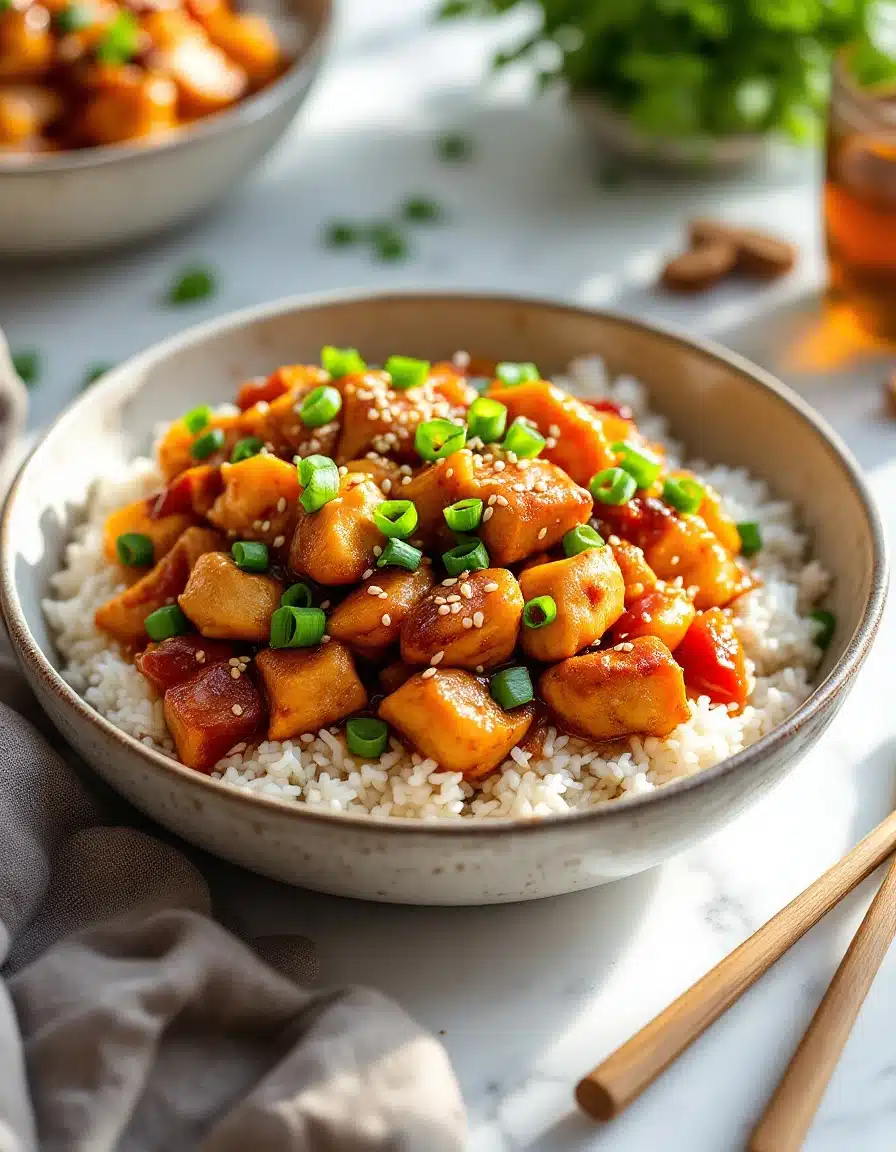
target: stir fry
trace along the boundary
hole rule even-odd
[[[264,87],[281,74],[286,63],[271,27],[262,15],[234,12],[225,0],[60,0],[0,0],[0,153],[35,154],[126,142],[155,142],[178,127],[224,109]]]
[[[350,754],[375,762],[394,739],[475,783],[501,764],[515,746],[533,747],[549,724],[600,744],[637,736],[664,738],[690,716],[688,697],[702,695],[737,712],[748,698],[750,674],[729,608],[754,582],[742,556],[762,547],[757,524],[734,524],[712,488],[687,471],[665,466],[662,448],[647,441],[622,405],[575,398],[543,378],[533,364],[435,363],[393,355],[382,368],[368,367],[356,350],[326,347],[319,365],[288,365],[240,387],[235,407],[196,407],[170,426],[156,448],[164,485],[155,495],[114,512],[105,524],[104,548],[109,561],[120,565],[126,587],[96,611],[96,624],[125,648],[164,703],[164,717],[182,763],[206,773],[238,744],[291,740],[343,723]]]

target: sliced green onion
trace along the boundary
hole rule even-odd
[[[284,606],[277,609],[271,617],[270,634],[270,647],[278,648],[310,647],[319,644],[324,634],[326,625],[326,615],[320,608]]]
[[[480,396],[471,404],[467,414],[468,424],[468,433],[471,439],[477,437],[484,443],[493,443],[499,441],[505,432],[507,421],[507,409],[503,404],[496,400]]]
[[[385,365],[385,371],[391,376],[391,387],[396,390],[402,391],[422,385],[428,378],[431,366],[429,361],[394,355],[388,358]]]
[[[759,524],[755,522],[741,522],[736,525],[740,537],[742,554],[749,557],[759,552],[763,547]]]
[[[836,628],[836,616],[828,610],[819,609],[811,612],[809,616],[818,626],[814,639],[815,645],[824,650],[829,646]]]
[[[235,464],[241,462],[259,454],[264,446],[263,441],[257,437],[246,437],[237,441],[233,448],[231,455],[231,463]]]
[[[525,628],[536,629],[550,624],[557,618],[557,604],[553,597],[544,595],[528,600],[524,606],[522,619]]]
[[[295,607],[306,608],[312,606],[312,592],[310,587],[304,582],[297,582],[283,592],[280,603],[282,607]]]
[[[263,543],[252,541],[235,541],[231,548],[231,555],[237,567],[246,572],[266,572],[269,566],[269,554],[267,546]]]
[[[200,432],[210,423],[212,416],[212,409],[207,405],[201,405],[187,412],[183,417],[183,422],[189,432],[195,436]]]
[[[403,259],[407,256],[409,247],[407,238],[397,225],[389,221],[377,221],[368,227],[367,235],[372,245],[374,257],[382,261],[397,261]]]
[[[534,699],[534,691],[528,669],[520,665],[505,668],[493,675],[490,681],[489,688],[492,698],[505,710],[513,709]]]
[[[324,236],[325,242],[329,247],[336,248],[348,247],[357,243],[361,238],[361,230],[354,224],[348,221],[335,220],[328,224]]]
[[[595,475],[589,483],[589,491],[596,502],[608,505],[622,505],[628,502],[636,494],[638,486],[637,482],[633,476],[622,468],[612,467],[603,470]]]
[[[411,500],[386,500],[375,508],[373,515],[374,521],[381,532],[387,537],[392,538],[405,539],[411,535],[417,526],[418,522],[418,515],[416,507]]]
[[[147,566],[152,564],[154,559],[154,548],[152,539],[145,534],[132,532],[119,535],[116,541],[116,551],[120,563],[127,566]]]
[[[620,454],[622,458],[619,462],[619,467],[634,477],[637,483],[638,488],[645,489],[650,487],[657,479],[661,470],[661,462],[651,455],[640,451],[626,441],[618,441],[611,445],[612,450]]]
[[[695,479],[687,477],[675,478],[670,478],[665,479],[662,495],[665,502],[683,514],[692,514],[698,512],[705,496],[705,487]]]
[[[449,575],[456,576],[465,571],[471,571],[489,568],[490,561],[486,548],[480,540],[466,542],[456,546],[442,555],[443,564]]]
[[[400,539],[390,538],[377,561],[377,567],[381,568],[390,566],[403,568],[412,572],[417,570],[422,560],[422,551]]]
[[[513,452],[518,458],[534,458],[540,454],[546,443],[545,439],[533,428],[517,419],[508,428],[501,447],[506,452]]]
[[[140,25],[133,13],[126,9],[120,9],[109,24],[105,28],[95,48],[96,59],[101,63],[113,65],[121,65],[132,59],[137,53],[140,47],[141,35]]]
[[[204,433],[195,440],[191,447],[191,455],[196,459],[206,459],[222,448],[225,440],[224,432],[219,428],[215,428]]]
[[[450,163],[469,160],[473,152],[473,145],[470,137],[458,132],[452,132],[439,137],[436,143],[437,151],[442,160]]]
[[[305,397],[300,410],[300,418],[307,427],[320,427],[332,421],[342,408],[342,397],[338,390],[330,385],[322,385],[314,389]]]
[[[91,5],[78,3],[69,3],[65,8],[58,12],[55,18],[55,25],[59,32],[65,35],[82,30],[92,25],[96,19]]]
[[[41,372],[41,358],[39,353],[32,349],[12,351],[11,358],[14,369],[24,384],[28,386],[37,382]]]
[[[159,642],[171,637],[184,634],[189,631],[190,623],[178,605],[166,605],[149,614],[145,619],[144,626],[148,636],[151,640]]]
[[[303,487],[300,502],[307,513],[314,513],[338,495],[340,482],[338,467],[330,457],[319,455],[312,455],[301,460],[298,466],[299,480]]]
[[[336,380],[348,375],[366,372],[367,365],[356,349],[350,348],[342,349],[331,346],[323,346],[320,358],[322,367],[327,371],[332,379]]]
[[[422,196],[417,196],[407,199],[402,208],[402,214],[406,220],[416,223],[432,223],[441,219],[444,215],[442,207],[437,202],[430,198]]]
[[[443,510],[443,514],[448,527],[453,531],[459,533],[471,532],[477,528],[481,522],[483,511],[483,500],[476,498],[467,498],[456,502]]]
[[[519,363],[507,362],[497,364],[495,372],[496,378],[502,381],[506,386],[516,386],[523,383],[537,381],[542,378],[536,365],[530,362]]]
[[[605,547],[605,542],[598,532],[590,525],[584,524],[572,529],[565,534],[562,540],[564,555],[569,558],[591,549]]]
[[[172,305],[178,305],[200,301],[213,296],[216,290],[216,274],[209,268],[197,266],[183,271],[171,284],[168,291],[168,303]]]
[[[415,435],[415,449],[423,459],[430,461],[446,457],[463,448],[466,441],[466,429],[445,419],[435,419],[418,424]]]
[[[388,745],[388,727],[384,722],[375,718],[357,717],[348,720],[346,727],[346,733],[348,749],[353,755],[369,759],[379,759]]]

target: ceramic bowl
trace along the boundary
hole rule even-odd
[[[759,369],[722,349],[610,314],[536,301],[486,296],[410,294],[286,301],[224,318],[167,341],[116,369],[62,413],[18,475],[5,510],[0,541],[3,610],[19,660],[50,719],[103,778],[156,820],[209,851],[271,876],[328,892],[391,902],[477,904],[548,896],[603,883],[651,867],[718,829],[770,789],[821,735],[847,694],[875,636],[886,592],[886,558],[881,523],[856,464],[838,439],[799,397]],[[395,351],[437,359],[463,347],[483,356],[534,361],[549,374],[580,354],[602,353],[612,371],[633,373],[649,386],[653,406],[669,417],[673,434],[706,459],[749,467],[797,505],[817,555],[834,576],[832,600],[839,626],[811,698],[768,737],[711,769],[658,790],[585,812],[532,821],[427,823],[332,814],[230,789],[141,745],[94,712],[60,677],[53,644],[40,605],[95,476],[149,448],[153,425],[201,402],[230,400],[238,381],[286,362],[316,359],[324,343],[358,346],[373,363]]]
[[[319,69],[331,15],[332,0],[258,0],[251,6],[270,18],[284,47],[295,59],[280,80],[222,113],[200,120],[159,143],[147,146],[123,145],[62,152],[35,159],[0,155],[0,256],[16,258],[55,257],[140,240],[194,216],[225,195],[240,180],[251,172],[285,133]]]

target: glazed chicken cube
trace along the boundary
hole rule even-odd
[[[631,735],[666,737],[690,715],[681,669],[663,643],[654,637],[641,637],[620,647],[576,656],[554,665],[542,674],[539,683],[540,695],[566,728],[596,742],[612,740]]]
[[[51,67],[53,61],[54,45],[49,11],[41,5],[35,4],[26,6],[5,6],[0,12],[0,81],[29,79],[38,77]]]
[[[174,602],[187,585],[191,571],[202,555],[220,549],[224,539],[214,530],[191,526],[180,537],[173,547],[142,578],[101,606],[95,614],[96,625],[124,644],[138,643],[146,638],[145,618],[158,608]]]
[[[263,732],[266,718],[264,699],[249,675],[241,674],[234,679],[229,663],[217,663],[202,669],[191,678],[165,691],[163,706],[165,721],[175,743],[179,759],[189,767],[207,772],[238,743],[251,741]]]
[[[441,583],[434,586],[407,617],[401,630],[401,655],[404,662],[412,665],[429,664],[436,657],[441,667],[458,667],[471,669],[492,667],[508,660],[516,646],[523,606],[523,596],[515,577],[506,568],[477,570],[448,586]]]
[[[201,25],[190,19],[186,13],[175,9],[151,11],[142,21],[144,31],[152,42],[150,59],[153,66],[170,78],[176,86],[180,115],[189,118],[200,117],[225,108],[242,97],[248,89],[248,77],[244,69],[230,59],[209,39]]]
[[[268,376],[251,379],[243,383],[238,392],[236,402],[238,407],[244,412],[260,404],[270,404],[281,396],[295,389],[300,390],[297,394],[301,394],[320,385],[328,383],[329,375],[320,367],[308,365],[285,365],[278,368]]]
[[[389,498],[400,496],[401,475],[398,464],[390,458],[371,452],[361,458],[347,461],[342,465],[348,473],[358,473],[370,476],[374,481]]]
[[[81,144],[93,146],[111,145],[134,139],[148,139],[171,131],[177,124],[177,89],[171,78],[158,70],[145,71],[130,65],[118,66],[101,66],[95,72],[86,102],[76,122],[75,134]]]
[[[260,541],[275,549],[281,548],[292,539],[297,513],[297,502],[300,490],[296,466],[270,455],[259,454],[234,464],[222,465],[223,490],[208,513],[208,519],[233,538]]]
[[[418,671],[400,660],[396,660],[384,666],[380,671],[378,677],[379,686],[382,692],[387,695],[393,693]]]
[[[722,498],[719,493],[703,480],[698,480],[705,492],[698,513],[708,528],[730,554],[737,555],[741,548],[740,535],[735,521],[725,511]],[[683,470],[678,470],[670,474],[674,478],[697,479],[693,473]]]
[[[721,609],[714,608],[697,615],[676,651],[676,660],[681,664],[688,689],[696,695],[707,695],[715,703],[733,705],[738,709],[744,704],[749,693],[749,683],[744,652],[733,623]]]
[[[197,433],[191,433],[182,420],[174,421],[165,432],[157,447],[157,455],[159,466],[166,480],[170,482],[176,476],[199,463],[192,453],[192,447],[197,439],[214,429],[220,429],[224,435],[224,442],[221,449],[202,461],[206,466],[218,465],[229,459],[232,448],[236,441],[244,435],[238,423],[239,417],[229,413],[213,413],[209,423]]]
[[[153,560],[157,561],[168,553],[183,533],[194,521],[193,516],[188,514],[167,515],[160,518],[152,518],[153,500],[141,499],[113,512],[106,520],[103,532],[103,547],[106,558],[114,563],[117,559],[116,543],[120,535],[134,533],[147,536],[153,543]]]
[[[397,568],[375,569],[373,574],[343,600],[327,617],[327,631],[334,639],[343,641],[361,655],[371,659],[381,656],[398,640],[403,624],[432,586],[433,580],[431,563],[424,559],[416,571],[412,572]]]
[[[625,603],[627,608],[646,592],[654,588],[657,583],[657,576],[645,559],[643,550],[638,546],[611,534],[608,541],[621,572],[625,586]]]
[[[228,641],[210,640],[196,634],[186,634],[169,638],[159,643],[151,643],[135,657],[135,665],[141,673],[160,693],[191,678],[204,668],[217,663],[225,663],[237,657],[237,647]]]
[[[231,556],[219,551],[207,553],[196,562],[184,591],[178,598],[179,607],[205,637],[263,643],[269,640],[271,617],[279,606],[284,585],[270,575],[240,570]]]
[[[414,503],[418,516],[418,523],[413,538],[419,539],[429,548],[442,541],[446,549],[452,545],[454,538],[447,528],[443,513],[445,508],[463,497],[475,494],[476,483],[472,452],[468,449],[463,449],[445,458],[423,466],[410,477],[407,483],[394,484],[389,498],[408,499]]]
[[[324,727],[335,724],[367,705],[367,693],[357,674],[351,654],[346,646],[338,641],[332,641],[312,648],[292,649],[264,649],[256,658],[256,667],[262,679],[270,709],[268,739],[279,741],[318,731]]]
[[[199,516],[206,516],[223,489],[222,465],[202,465],[191,466],[178,475],[155,497],[151,500],[151,514],[153,518],[159,519],[178,513],[183,514],[194,513]]]
[[[317,386],[318,374],[314,373],[291,373],[290,378],[294,381],[288,390],[270,402],[261,402],[244,412],[239,422],[244,434],[257,437],[275,454],[291,457],[318,454],[333,455],[338,438],[340,426],[337,419],[316,427],[305,424],[301,415],[302,404],[307,395]]]
[[[41,135],[48,126],[61,115],[63,107],[61,97],[52,89],[30,84],[0,85],[0,147],[7,145],[26,146],[33,143],[39,144]]]
[[[668,583],[645,593],[638,599],[621,615],[612,628],[612,640],[617,643],[648,635],[658,637],[672,652],[676,651],[695,618],[695,609],[685,590]]]
[[[297,511],[297,522],[289,557],[290,568],[299,575],[304,575],[321,584],[341,585],[359,582],[365,571],[375,565],[374,547],[382,546],[384,539],[373,519],[373,511],[383,500],[382,492],[372,480],[357,474],[342,476],[339,496],[324,505],[319,510],[309,513],[300,505]]]
[[[555,662],[569,657],[598,641],[624,611],[624,586],[621,573],[610,547],[590,548],[571,557],[527,569],[521,574],[520,583],[524,599],[528,601],[543,596],[551,596],[556,604],[557,614],[553,622],[538,627],[522,628],[521,639],[523,649],[530,658],[545,662]]]
[[[534,717],[534,705],[527,704],[506,712],[492,699],[486,686],[469,672],[455,668],[437,669],[434,675],[417,673],[381,702],[378,713],[424,756],[436,760],[444,771],[461,772],[470,780],[482,778],[503,762],[512,748],[524,739]]]
[[[280,50],[271,25],[265,17],[255,13],[233,13],[222,5],[213,7],[205,17],[203,23],[210,38],[230,59],[244,69],[252,86],[257,89],[275,78],[280,68]]]

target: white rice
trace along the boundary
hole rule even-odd
[[[709,767],[752,744],[789,716],[807,696],[821,653],[813,641],[816,625],[805,615],[826,595],[829,579],[817,561],[806,562],[807,540],[797,529],[792,506],[772,498],[764,481],[753,480],[744,470],[694,463],[690,465],[720,492],[735,520],[756,520],[761,526],[763,549],[751,562],[760,585],[735,602],[735,622],[750,662],[752,689],[748,703],[738,716],[704,696],[690,703],[691,717],[665,739],[632,737],[612,756],[585,741],[550,729],[537,758],[519,748],[476,790],[459,773],[442,771],[436,761],[407,752],[395,739],[378,763],[365,763],[350,755],[341,732],[334,728],[280,742],[264,742],[256,747],[239,746],[217,765],[215,776],[228,786],[333,811],[387,817],[435,819],[537,817],[592,807],[630,793],[641,793]],[[174,746],[165,726],[161,701],[153,698],[147,681],[94,624],[95,609],[116,591],[115,572],[102,557],[102,527],[108,512],[157,488],[160,480],[151,461],[138,458],[123,476],[98,482],[86,519],[67,548],[64,567],[51,581],[54,598],[43,603],[64,661],[63,676],[88,702],[117,726],[148,745],[174,756]],[[643,387],[629,377],[607,382],[601,360],[588,357],[570,366],[569,378],[556,381],[578,395],[606,395],[631,406],[640,427],[650,439],[665,441],[670,461],[678,460],[679,450],[666,436],[663,420],[647,410]]]

